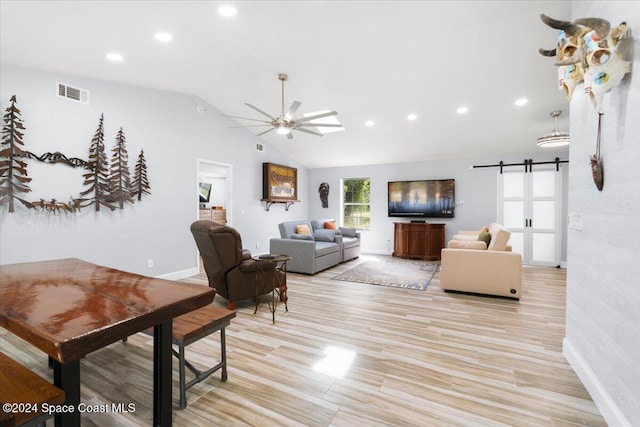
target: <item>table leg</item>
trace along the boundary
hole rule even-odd
[[[154,327],[154,361],[153,422],[153,426],[158,427],[168,427],[172,425],[172,325],[172,321],[170,320]]]
[[[284,302],[285,304],[285,310],[288,311],[288,307],[287,302],[288,301],[287,290],[286,279],[287,281],[287,261],[284,261],[281,270],[284,274],[284,283],[283,285],[280,281],[278,284],[279,284],[280,294],[280,300]]]
[[[80,361],[78,360],[63,364],[53,359],[54,379],[54,385],[65,391],[65,405],[69,405],[74,409],[72,413],[62,412],[56,412],[54,415],[54,423],[56,427],[80,427],[80,413],[78,408],[80,401]]]

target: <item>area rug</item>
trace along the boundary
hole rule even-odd
[[[428,286],[434,275],[438,270],[439,264],[420,261],[396,260],[368,260],[332,278],[333,280],[337,280],[362,283],[408,289],[424,291]]]

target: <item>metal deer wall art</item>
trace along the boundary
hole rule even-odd
[[[89,149],[89,159],[69,158],[60,152],[46,153],[39,156],[25,149],[23,140],[25,128],[21,113],[17,106],[17,99],[15,95],[10,98],[11,105],[7,108],[3,117],[2,138],[0,144],[0,206],[7,205],[9,213],[15,212],[15,200],[27,208],[53,213],[79,212],[82,208],[93,205],[95,210],[99,211],[101,206],[111,210],[122,209],[136,200],[140,201],[143,195],[150,195],[150,186],[147,174],[147,168],[143,150],[141,150],[134,168],[133,178],[130,175],[125,134],[122,128],[118,131],[109,164],[104,143],[104,115],[100,116],[98,127],[91,141]],[[28,201],[23,194],[31,192],[30,183],[32,179],[28,175],[29,159],[52,164],[63,164],[74,168],[79,167],[85,169],[83,186],[88,187],[77,197],[70,196],[68,202],[62,202],[53,198],[46,200],[42,198],[36,201]]]

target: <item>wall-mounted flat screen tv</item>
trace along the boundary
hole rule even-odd
[[[210,199],[211,190],[212,188],[212,184],[210,183],[201,183],[203,182],[199,183],[199,202],[202,203],[208,203]]]
[[[398,181],[388,182],[388,216],[392,217],[454,218],[455,194],[455,179],[442,179],[440,180],[430,180]]]

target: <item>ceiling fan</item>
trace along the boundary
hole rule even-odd
[[[224,116],[227,117],[262,122],[262,124],[250,125],[234,126],[234,128],[245,127],[254,127],[269,126],[270,128],[258,134],[258,136],[263,135],[274,130],[280,134],[286,135],[288,139],[293,139],[291,132],[294,130],[320,136],[324,135],[316,130],[308,129],[321,127],[332,128],[342,128],[342,125],[338,123],[319,123],[314,121],[324,118],[337,115],[337,111],[329,111],[302,117],[294,120],[293,116],[301,105],[300,101],[294,101],[285,113],[284,107],[285,103],[284,98],[284,82],[288,80],[287,74],[281,73],[277,76],[282,85],[282,110],[281,115],[275,117],[248,103],[246,105],[269,119],[265,120],[234,116]]]

